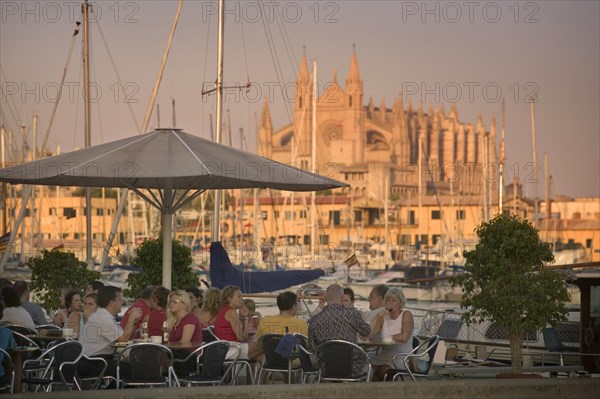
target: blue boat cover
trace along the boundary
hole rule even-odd
[[[210,249],[210,273],[211,283],[213,287],[222,288],[228,285],[239,286],[242,293],[252,293],[271,292],[288,288],[292,286],[302,284],[317,279],[325,274],[322,269],[309,270],[267,271],[242,272],[234,268],[225,249],[220,242],[212,242]]]

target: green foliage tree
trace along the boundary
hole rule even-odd
[[[516,216],[499,215],[490,221],[481,223],[475,231],[480,240],[473,251],[465,251],[466,265],[466,273],[450,279],[453,285],[460,285],[463,289],[461,307],[468,309],[463,317],[464,321],[479,323],[490,319],[506,330],[510,341],[512,367],[514,373],[521,373],[522,349],[525,333],[545,328],[547,324],[553,324],[566,319],[567,310],[564,303],[570,298],[561,275],[544,267],[544,262],[552,262],[554,258],[549,245],[541,241],[537,230],[526,220],[521,219]]]
[[[135,254],[132,263],[132,265],[141,269],[141,272],[129,274],[127,282],[130,292],[126,293],[134,297],[138,297],[146,286],[151,285],[162,285],[162,258],[163,250],[162,239],[145,239],[141,245],[135,249]],[[190,286],[198,286],[198,277],[193,273],[191,252],[190,248],[184,245],[179,240],[173,240],[172,255],[172,286],[184,289]]]
[[[64,288],[72,288],[78,291],[83,292],[89,283],[100,278],[100,272],[88,269],[86,262],[79,261],[72,252],[57,250],[42,250],[42,257],[34,257],[30,258],[27,264],[32,271],[31,284],[31,290],[35,290],[39,292],[43,307],[48,310],[59,308],[60,289]]]

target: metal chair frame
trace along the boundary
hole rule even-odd
[[[166,386],[173,387],[173,378],[174,372],[173,367],[174,357],[172,351],[167,347],[161,344],[151,343],[137,343],[127,346],[120,354],[117,361],[116,380],[117,389],[128,386]],[[159,381],[158,377],[155,381],[135,381],[132,379],[122,379],[120,373],[120,365],[128,355],[130,358],[129,364],[132,365],[131,360],[131,352],[137,349],[144,349],[144,348],[148,349],[152,348],[156,349],[156,351],[161,353],[161,357],[160,361],[162,366],[162,355],[167,354],[169,364],[167,372],[167,376],[165,379],[162,375]],[[141,365],[145,367],[149,365]]]
[[[205,366],[202,361],[204,356],[211,351],[216,349],[217,346],[227,345],[221,364],[221,372],[227,362],[225,359],[229,350],[233,346],[227,341],[217,340],[205,344],[191,352],[185,359],[175,359],[174,363],[183,362],[181,363],[187,362],[190,358],[195,357],[196,359],[196,374],[183,377],[179,377],[175,372],[173,373],[176,385],[181,387],[181,383],[187,384],[187,386],[208,384],[217,385],[221,385],[232,369],[234,362],[230,361],[226,369],[218,379],[214,379],[206,378],[206,371]],[[239,355],[239,346],[234,346],[238,349],[236,359]]]
[[[392,380],[395,381],[399,378],[403,380],[405,376],[410,376],[413,381],[418,377],[424,378],[428,376],[433,363],[435,354],[440,339],[439,335],[435,335],[425,341],[415,348],[409,353],[396,353],[392,359],[393,363],[396,367],[395,369],[388,370],[385,380],[387,380],[387,375],[393,374]],[[419,359],[424,358],[428,355],[426,371],[413,371],[410,365],[411,359]],[[396,360],[399,356],[404,356],[403,361],[404,369],[400,369]]]
[[[257,366],[256,385],[260,384],[261,378],[263,371],[267,372],[267,379],[272,373],[277,372],[286,374],[289,372],[294,373],[301,372],[301,366],[293,368],[291,366],[293,356],[287,359],[275,352],[276,345],[267,345],[262,341],[262,345],[264,355],[262,364],[258,363]],[[261,341],[273,339],[273,340],[282,339],[284,335],[278,334],[266,334],[260,337]]]
[[[5,350],[1,348],[0,349],[0,353],[2,353],[4,357],[3,358],[3,362],[6,362],[9,370],[5,369],[5,374],[8,373],[10,374],[9,382],[7,385],[1,386],[0,387],[0,391],[7,390],[5,389],[10,388],[10,394],[14,393],[14,381],[15,377],[14,364],[11,355]]]
[[[335,376],[324,374],[322,369],[319,370],[318,382],[325,381],[352,382],[356,382],[365,380],[367,383],[371,381],[372,368],[370,363],[368,361],[368,357],[365,351],[358,345],[348,341],[342,340],[329,340],[318,345],[315,351],[320,363],[324,352],[329,347],[335,345],[347,346],[350,351],[351,356],[350,359],[337,359],[348,363],[352,368],[352,354],[356,351],[364,357],[365,363],[367,366],[367,371],[358,375],[353,375],[353,373],[347,377],[339,376]]]
[[[53,385],[62,384],[66,389],[70,391],[72,386],[76,386],[77,390],[81,390],[77,373],[77,365],[83,355],[83,347],[78,341],[63,341],[45,350],[38,358],[26,360],[23,364],[23,372],[32,373],[37,373],[40,378],[32,377],[24,377],[21,382],[37,386],[36,393],[42,385],[48,385],[46,390],[50,391]],[[63,357],[62,351],[71,346],[78,346],[78,352],[76,356],[70,355],[65,356],[73,360],[64,360],[57,364],[57,357]],[[67,371],[64,369],[68,366],[72,366],[73,370]],[[30,368],[26,368],[30,364],[34,366]],[[58,377],[54,374],[58,371]]]
[[[293,335],[298,338],[299,342],[297,347],[298,355],[300,359],[301,363],[301,383],[304,384],[308,381],[308,377],[315,376],[315,381],[318,382],[320,370],[312,365],[311,357],[313,354],[312,352],[308,351],[307,346],[308,338],[302,334],[297,333]]]

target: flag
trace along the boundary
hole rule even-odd
[[[64,249],[64,243],[62,243],[52,248],[52,250],[60,250]]]
[[[0,253],[6,252],[10,238],[10,232],[7,232],[7,233],[1,236],[0,239]]]
[[[360,264],[357,258],[355,253],[353,253],[349,258],[344,261],[347,266],[350,267],[356,265],[360,266]]]

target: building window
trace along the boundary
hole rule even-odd
[[[329,217],[330,225],[332,225],[336,226],[340,225],[340,211],[329,211]]]
[[[592,239],[586,239],[586,248],[592,248],[592,241],[593,243]]]
[[[74,238],[75,240],[79,239],[83,238],[82,237],[81,233],[74,233]]]
[[[460,209],[456,211],[456,219],[459,220],[464,220],[465,218],[465,211],[461,209]]]
[[[103,216],[104,214],[104,209],[102,208],[96,208],[96,216]]]
[[[67,207],[63,208],[63,216],[67,218],[65,219],[70,219],[76,217],[76,211],[74,208],[70,207]]]
[[[411,211],[408,211],[407,219],[408,225],[415,225],[415,211],[413,210],[409,210]]]
[[[293,218],[293,213],[290,211],[285,211],[285,220],[292,220]]]
[[[432,245],[436,245],[440,238],[440,235],[435,234],[433,235],[432,236]]]
[[[57,214],[57,209],[55,208],[49,208],[49,215],[52,216],[56,216]]]
[[[322,245],[328,245],[329,243],[329,235],[319,235],[319,243]]]
[[[307,217],[307,212],[306,210],[303,210],[299,211],[299,218],[302,219],[306,219]]]
[[[434,220],[440,220],[441,218],[441,211],[439,210],[432,210],[431,213],[431,219]]]
[[[306,245],[311,245],[311,236],[309,235],[304,235],[303,238],[303,244]]]
[[[276,211],[278,210],[274,211],[274,218],[276,219],[280,217],[280,211]]]
[[[261,211],[261,219],[263,220],[267,220],[268,218],[268,212],[266,211]]]
[[[362,222],[362,212],[360,211],[354,211],[354,221],[357,222]]]

